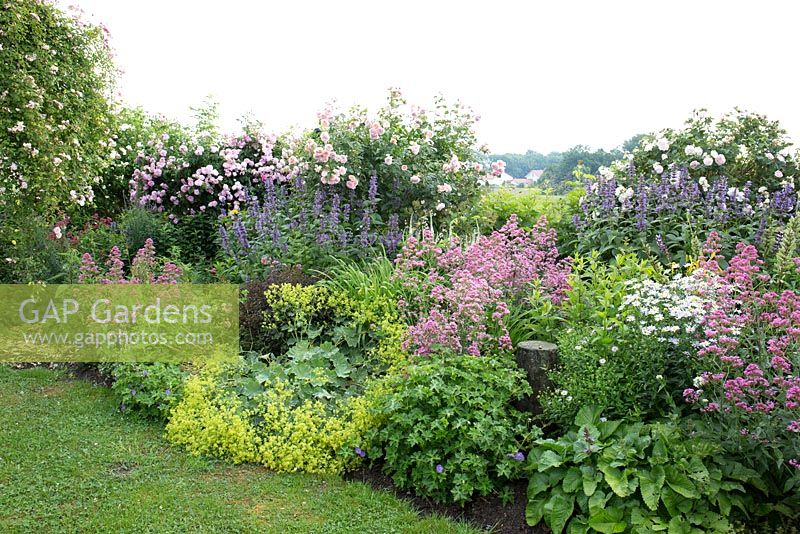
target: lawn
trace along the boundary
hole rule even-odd
[[[120,414],[108,389],[46,369],[13,370],[0,365],[0,532],[269,532],[470,533],[476,530],[442,518],[421,517],[406,503],[387,493],[333,476],[325,477],[296,474],[276,474],[256,466],[232,466],[189,456],[164,442],[160,425]]]

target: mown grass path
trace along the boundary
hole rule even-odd
[[[406,503],[385,492],[376,491],[360,483],[346,482],[340,478],[271,473],[257,466],[232,466],[188,455],[164,442],[162,426],[119,414],[109,390],[84,381],[72,380],[60,373],[44,369],[13,370],[0,365],[0,533],[29,532],[159,532],[376,533],[475,533],[474,529],[442,518],[420,517]]]

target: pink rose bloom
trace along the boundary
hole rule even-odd
[[[492,171],[491,172],[492,175],[497,177],[501,176],[505,172],[506,164],[503,160],[499,160],[492,163],[491,166]]]

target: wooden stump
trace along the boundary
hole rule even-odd
[[[539,393],[547,388],[550,384],[546,374],[546,369],[552,369],[557,363],[557,346],[552,343],[541,341],[525,341],[518,344],[516,355],[516,360],[519,366],[526,371],[528,380],[533,390],[533,394],[519,402],[517,407],[522,410],[529,411],[536,414],[541,413],[541,407],[538,402],[537,397]]]

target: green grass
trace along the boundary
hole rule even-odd
[[[13,370],[0,365],[0,532],[150,532],[381,533],[475,533],[473,528],[441,518],[421,517],[404,501],[359,483],[347,482],[338,477],[324,477],[299,474],[275,474],[257,466],[232,466],[188,455],[164,442],[160,425],[119,414],[109,390],[44,369]]]

